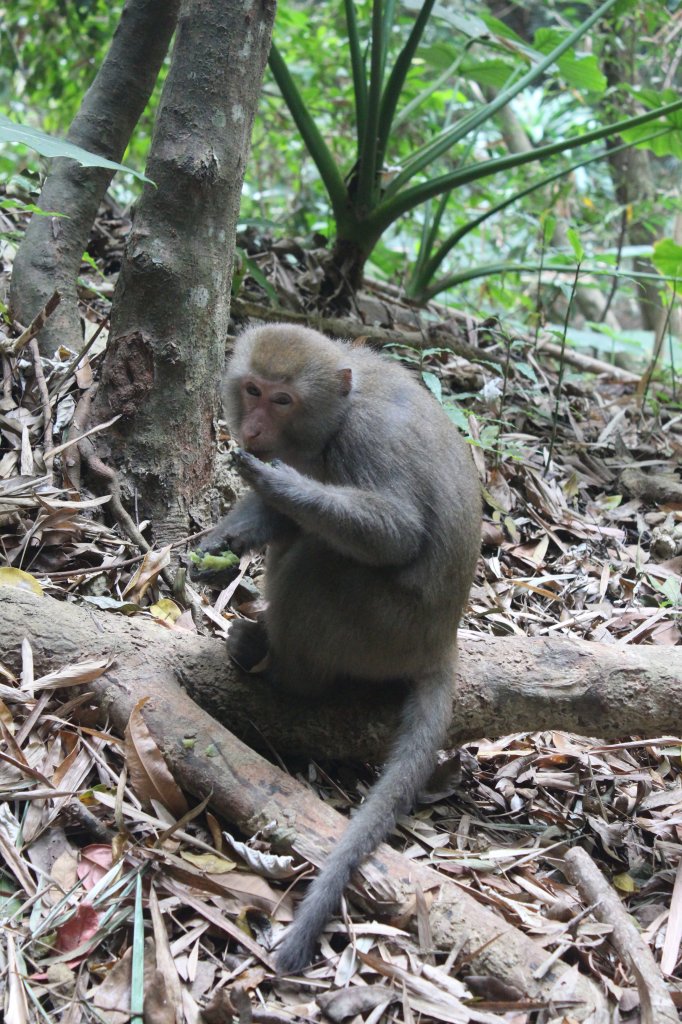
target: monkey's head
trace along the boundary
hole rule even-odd
[[[229,422],[238,435],[240,443],[246,450],[264,459],[310,458],[320,454],[328,441],[338,429],[347,411],[353,383],[349,357],[342,345],[334,343],[314,330],[284,324],[249,329],[238,337],[226,371],[224,399]]]

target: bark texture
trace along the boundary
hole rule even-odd
[[[14,262],[10,296],[12,315],[26,325],[42,307],[56,288],[62,296],[61,304],[40,332],[39,345],[43,354],[52,355],[62,344],[77,350],[82,346],[82,333],[77,304],[76,284],[82,257],[98,207],[113,175],[108,168],[87,168],[70,159],[53,160],[38,202],[42,210],[64,215],[59,217],[33,216]],[[67,135],[67,140],[110,160],[121,161],[133,130],[150,97],[174,30],[180,0],[127,0],[107,55],[83,101]]]
[[[211,807],[248,835],[276,821],[273,844],[279,852],[292,852],[319,866],[344,827],[344,819],[302,785],[260,757],[197,707],[177,683],[195,670],[209,672],[212,657],[218,679],[232,685],[217,643],[174,634],[154,625],[106,616],[18,591],[0,588],[0,600],[5,628],[0,639],[0,659],[15,671],[19,671],[21,639],[27,634],[32,642],[36,674],[51,666],[81,659],[96,650],[116,652],[116,660],[106,675],[88,685],[100,707],[100,714],[121,733],[137,700],[149,697],[141,713],[181,788],[200,799],[210,794]],[[456,943],[466,950],[473,974],[492,975],[537,1000],[576,1001],[570,1011],[573,1019],[598,1024],[609,1022],[604,1000],[596,986],[559,961],[544,973],[537,970],[547,959],[546,951],[468,894],[465,889],[382,845],[355,878],[361,902],[374,910],[416,914],[413,898],[416,885],[434,897],[430,912],[431,935],[435,948],[450,951]],[[365,719],[356,713],[355,724]]]
[[[110,454],[129,487],[137,491],[140,510],[167,541],[185,533],[191,500],[209,481],[212,469],[213,433],[229,318],[230,286],[237,215],[252,126],[272,31],[274,0],[182,0],[170,69],[161,100],[146,172],[157,187],[145,186],[137,208],[112,306],[111,329],[96,412],[98,419],[123,414],[109,435]]]

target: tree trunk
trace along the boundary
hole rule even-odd
[[[48,598],[36,599],[19,591],[0,586],[3,628],[0,637],[0,662],[16,665],[24,635],[30,638],[37,673],[49,671],[68,661],[113,654],[117,660],[109,675],[126,693],[136,690],[159,697],[180,684],[192,699],[251,746],[278,750],[279,754],[331,759],[383,760],[396,724],[401,695],[384,691],[373,693],[346,691],[318,703],[276,691],[257,678],[240,674],[228,660],[222,642],[166,629],[144,620],[97,612]],[[610,740],[632,734],[659,736],[679,734],[682,699],[682,652],[681,648],[626,647],[562,638],[487,637],[465,632],[460,641],[460,662],[453,694],[453,717],[449,740],[452,747],[474,739],[555,728]],[[114,690],[106,702],[118,699]],[[108,684],[102,684],[101,701]]]
[[[352,298],[362,286],[366,261],[376,241],[371,246],[361,245],[354,240],[347,239],[341,234],[336,238],[325,269],[325,279],[322,286],[322,294],[325,299],[331,299],[331,306],[337,312],[344,312],[352,307]]]
[[[275,6],[272,0],[250,9],[236,0],[183,0],[169,74],[161,98],[147,169],[155,187],[146,184],[137,208],[113,302],[110,334],[95,415],[102,420],[120,412],[122,418],[109,433],[110,454],[129,490],[135,487],[143,515],[151,518],[159,535],[170,541],[186,533],[190,503],[211,479],[214,431],[229,316],[231,275],[237,215],[252,126],[270,41]]]
[[[53,161],[38,202],[43,210],[64,215],[59,217],[33,215],[14,262],[10,294],[12,316],[25,325],[37,314],[55,289],[59,289],[63,300],[38,336],[41,352],[51,356],[62,344],[76,350],[82,346],[82,334],[77,302],[76,284],[82,257],[97,210],[114,172],[106,168],[87,168],[70,159],[60,158]],[[176,23],[179,0],[127,0],[108,53],[84,99],[67,135],[67,140],[116,162],[121,160],[133,130],[149,99]]]
[[[87,657],[97,646],[115,653],[117,659],[107,674],[88,684],[102,717],[122,733],[137,701],[148,696],[141,714],[179,785],[200,800],[210,795],[211,808],[249,835],[268,826],[269,837],[276,852],[291,852],[319,867],[341,833],[346,821],[301,784],[255,754],[193,704],[179,684],[211,673],[209,649],[219,647],[215,642],[172,633],[150,623],[97,614],[97,630],[88,611],[16,590],[0,588],[5,630],[0,637],[0,659],[17,673],[20,669],[22,640],[28,620],[36,673]],[[547,957],[546,950],[477,901],[463,887],[383,845],[363,865],[354,880],[362,904],[376,912],[382,908],[414,920],[418,904],[413,898],[416,886],[434,897],[429,913],[430,938],[435,948],[450,952],[455,945],[466,950],[471,973],[499,979],[533,1000],[571,1003],[571,1018],[593,1024],[607,1024],[608,1016],[603,997],[595,985],[560,961],[539,972]],[[219,686],[229,679],[222,656],[212,668]],[[362,713],[353,719],[355,726],[367,720]],[[257,717],[258,725],[267,733],[268,727]]]
[[[626,218],[625,244],[635,246],[651,246],[661,238],[661,229],[651,218],[651,206],[657,192],[654,158],[649,150],[632,147],[622,152],[610,152],[609,163],[616,197],[620,206],[632,214]],[[640,33],[645,31],[645,13],[633,8],[631,13],[609,15],[610,31],[605,36],[605,58],[603,67],[611,94],[623,93],[623,75],[628,73],[628,82],[651,86],[649,82],[641,82],[641,69],[630,56],[637,46]],[[660,284],[654,280],[641,279],[634,283],[643,328],[651,330],[658,339],[668,318],[668,311],[663,303]],[[633,260],[633,270],[650,274],[654,269],[649,259],[638,255]],[[622,115],[637,113],[636,95],[631,88],[623,105]],[[678,310],[673,309],[669,323],[670,331],[679,334],[681,321]],[[617,140],[607,140],[607,147],[613,151]],[[665,181],[665,191],[672,191],[673,183]]]

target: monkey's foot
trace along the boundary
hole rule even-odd
[[[228,655],[243,670],[249,673],[263,673],[269,666],[269,654],[267,637],[263,623],[239,619],[232,622],[227,639]]]

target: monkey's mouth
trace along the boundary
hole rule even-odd
[[[244,445],[244,450],[261,461],[268,462],[274,457],[274,452],[267,450],[262,450],[255,447],[251,447]]]

